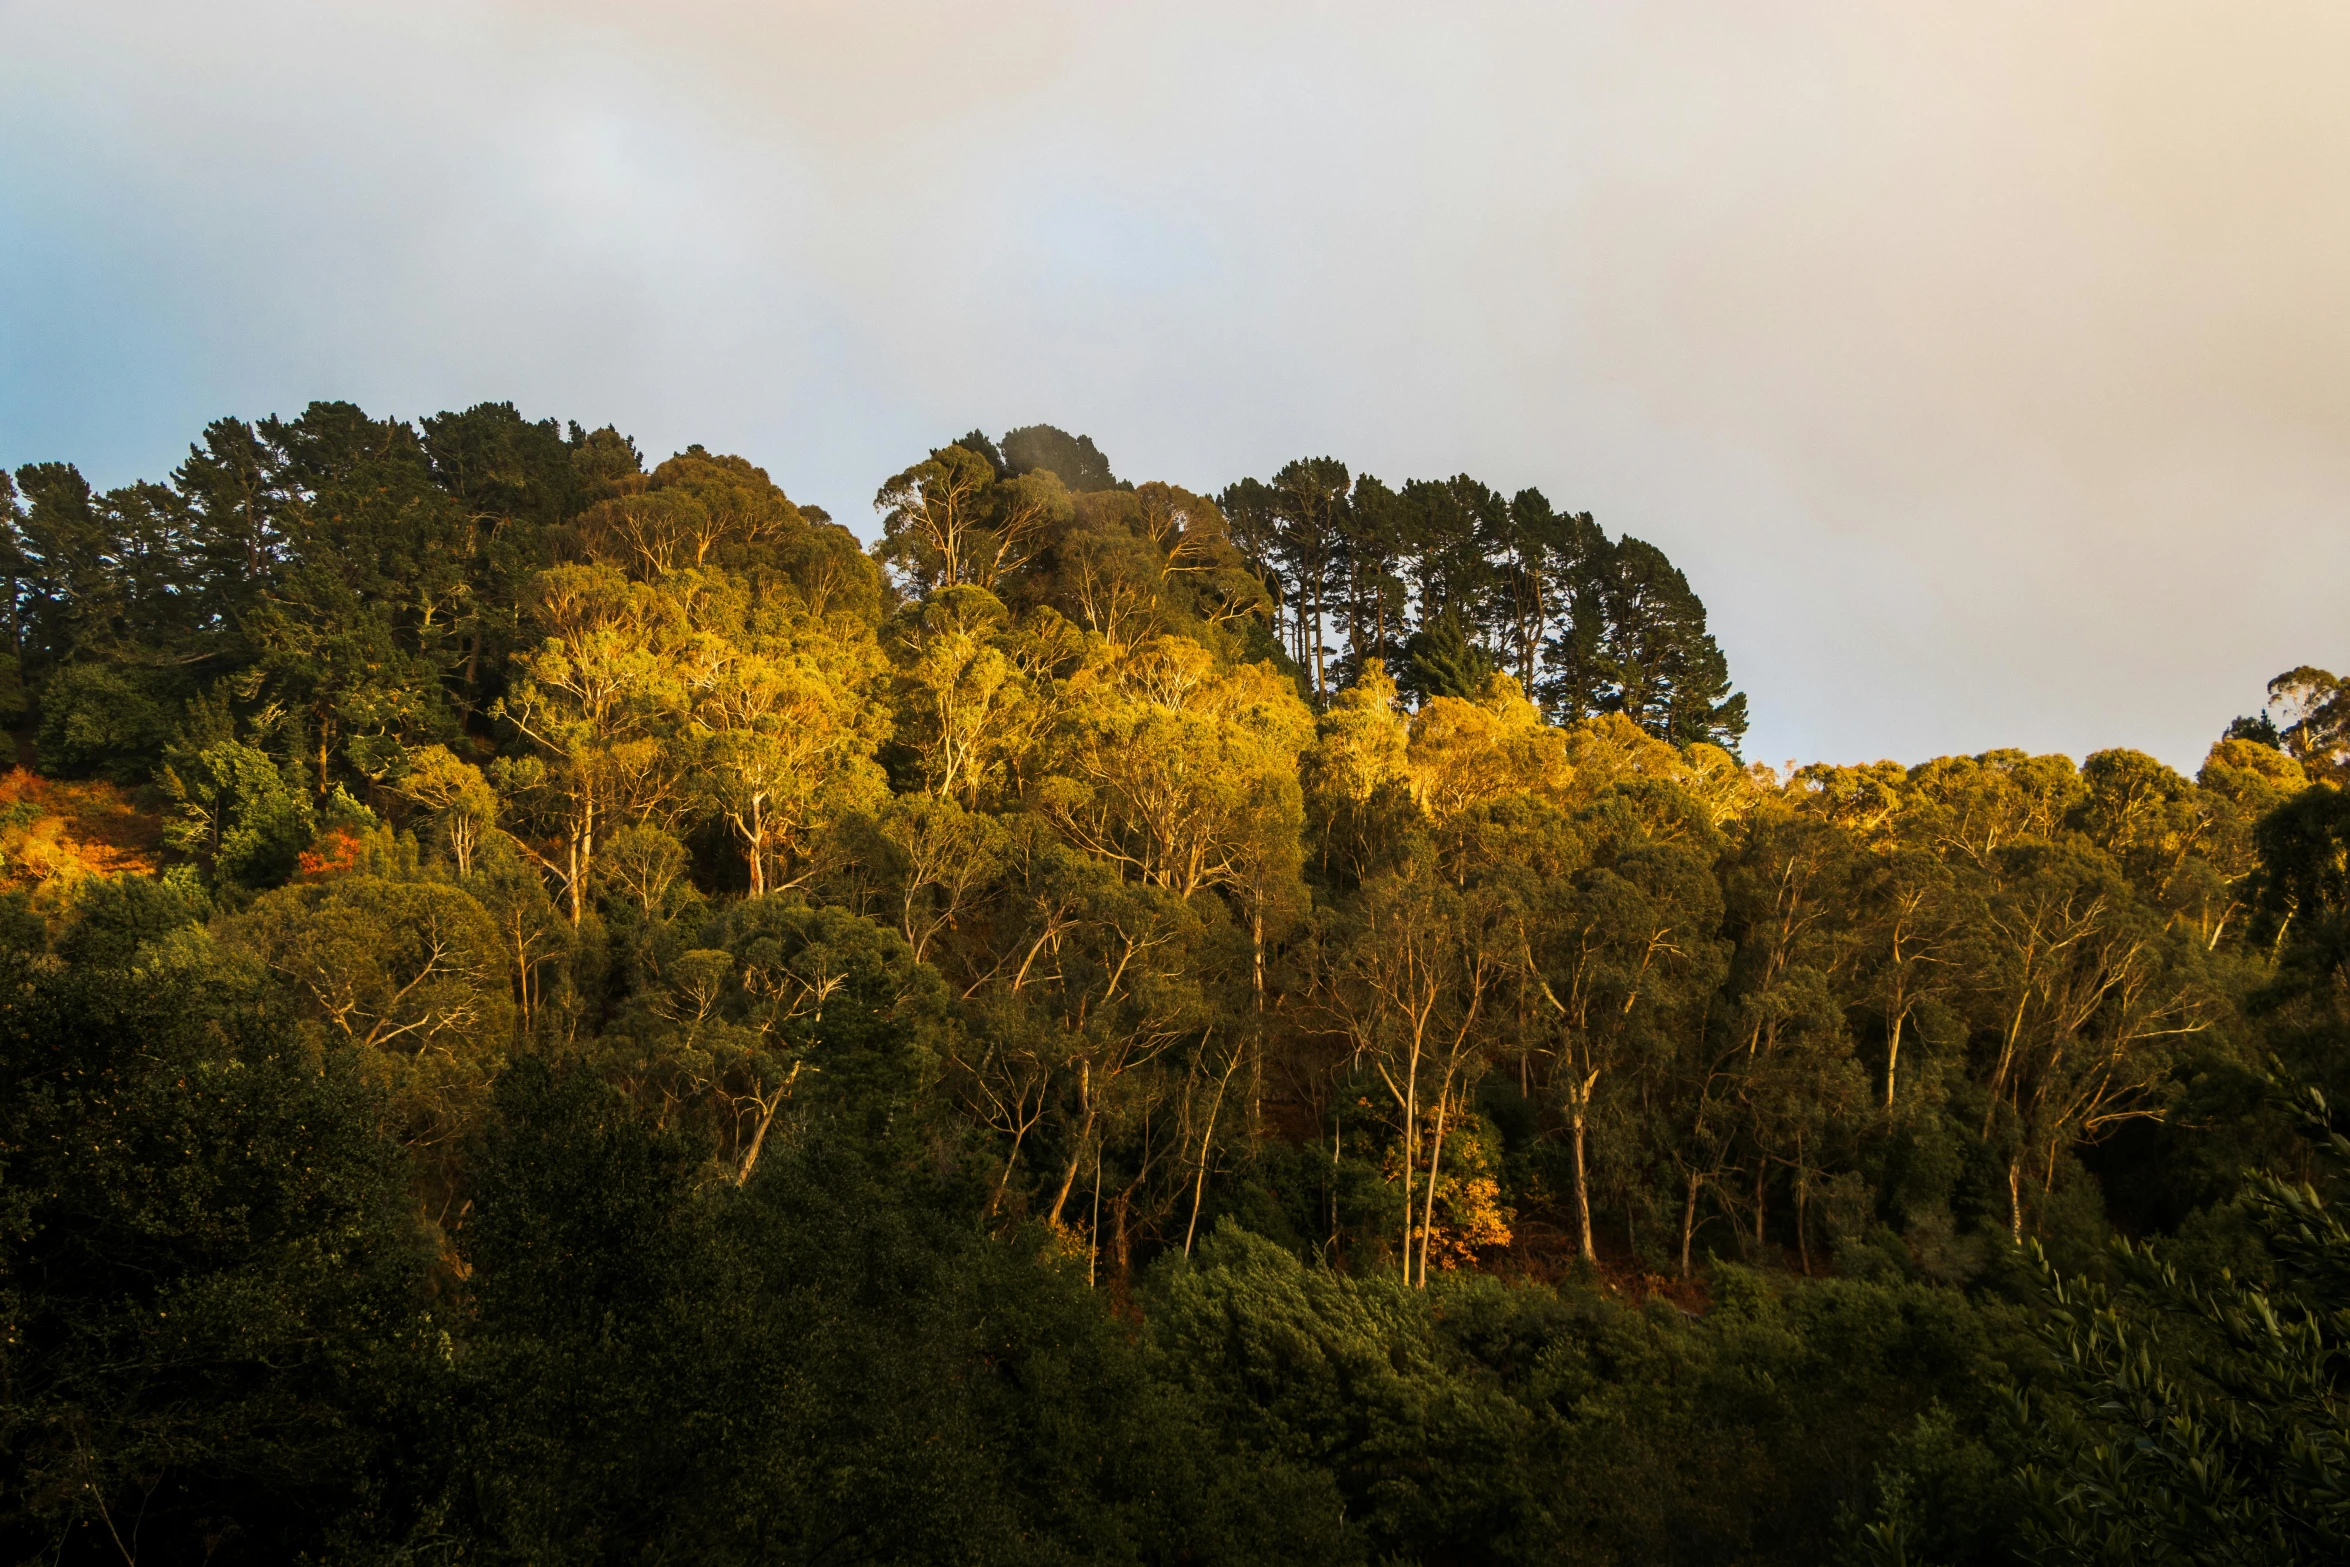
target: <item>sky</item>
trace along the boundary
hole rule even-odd
[[[1526,486],[1666,549],[1700,592],[1754,716],[1746,754],[1770,762],[2136,746],[2184,768],[2285,668],[2350,665],[2350,6],[2165,0],[1546,3],[845,3],[0,0],[0,463],[69,459],[101,486],[165,475],[208,419],[341,398],[405,417],[487,401],[631,432],[652,458],[694,442],[742,454],[870,538],[880,481],[962,431],[1049,422],[1092,435],[1122,475],[1207,489],[1323,453],[1391,481],[1468,472],[1507,492]]]

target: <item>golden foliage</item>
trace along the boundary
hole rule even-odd
[[[158,819],[139,810],[122,789],[106,782],[63,782],[43,778],[19,766],[0,778],[0,888],[64,892],[88,877],[153,874],[161,828]]]
[[[1441,696],[1430,701],[1411,720],[1408,758],[1413,796],[1432,821],[1440,823],[1464,810],[1510,795],[1527,794],[1563,800],[1576,776],[1561,731],[1547,725],[1512,677],[1496,674],[1476,702]]]

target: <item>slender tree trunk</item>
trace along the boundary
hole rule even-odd
[[[1587,1088],[1577,1099],[1571,1108],[1571,1131],[1580,1256],[1588,1263],[1596,1264],[1586,1165],[1586,1133],[1588,1094]]]
[[[1803,1274],[1808,1278],[1812,1272],[1807,1242],[1806,1223],[1808,1204],[1808,1176],[1803,1162],[1802,1147],[1799,1139],[1797,1147],[1797,1164],[1795,1174],[1796,1217],[1799,1261]]]
[[[1339,1214],[1342,1119],[1338,1094],[1334,1083],[1332,1103],[1333,1145],[1330,1179],[1330,1253],[1335,1257],[1339,1240]]]
[[[1318,708],[1327,705],[1327,691],[1324,672],[1323,612],[1321,574],[1317,572],[1313,594],[1313,648],[1315,689]]]
[[[531,965],[528,954],[528,938],[522,927],[521,916],[517,913],[515,923],[517,962],[517,985],[519,1005],[521,1036],[526,1039],[530,1036],[532,1009],[531,978]]]
[[[596,824],[596,810],[592,796],[583,803],[579,820],[569,847],[568,866],[568,891],[571,921],[576,928],[583,922],[588,879],[592,865]]]
[[[769,1099],[762,1103],[762,1113],[751,1144],[743,1158],[735,1182],[738,1187],[746,1184],[756,1166],[770,1128],[780,1106],[788,1097],[800,1069],[800,1063],[794,1063],[785,1083],[777,1088]]]
[[[1416,1149],[1416,1105],[1417,1049],[1416,1044],[1410,1060],[1410,1074],[1407,1088],[1402,1147],[1403,1182],[1403,1207],[1401,1253],[1403,1279],[1408,1288],[1412,1282],[1412,1249],[1413,1201]]]
[[[1693,1235],[1698,1195],[1702,1177],[1691,1171],[1687,1176],[1685,1203],[1681,1222],[1680,1241],[1679,1276],[1685,1280],[1691,1276]]]
[[[1254,900],[1251,924],[1252,946],[1252,1006],[1250,1138],[1253,1144],[1262,1134],[1263,1054],[1264,1046],[1265,952],[1262,895]]]
[[[1425,1198],[1419,1262],[1419,1287],[1425,1290],[1429,1251],[1433,1230],[1433,1207],[1438,1185],[1442,1150],[1447,1126],[1446,1110],[1449,1090],[1449,1081],[1440,1092],[1429,1180]]]
[[[986,1212],[990,1218],[997,1212],[1007,1189],[1009,1180],[1015,1168],[1027,1128],[1024,1124],[1016,1129],[1014,1142],[1004,1168],[995,1184]],[[1021,1103],[1024,1108],[1024,1098]]]
[[[2021,1196],[2021,1176],[2020,1159],[2011,1159],[2008,1170],[2008,1184],[2011,1202],[2011,1240],[2020,1247],[2022,1237]]]
[[[1099,1234],[1100,1200],[1102,1176],[1102,1152],[1097,1146],[1095,1150],[1095,1172],[1093,1188],[1092,1213],[1089,1228],[1089,1262],[1088,1277],[1089,1289],[1096,1285],[1099,1254]]]
[[[2019,1001],[2003,1042],[2001,1051],[1991,1080],[1989,1099],[1980,1135],[1985,1142],[1989,1140],[2001,1094],[2016,1052],[2022,1019],[2029,997],[2027,972],[2027,987]]]
[[[1224,1092],[1239,1058],[1236,1052],[1219,1081],[1215,1097],[1202,1136],[1202,1142],[1195,1182],[1194,1203],[1184,1242],[1184,1255],[1189,1257],[1204,1196],[1204,1184],[1210,1156],[1215,1125]]]
[[[1047,1219],[1048,1227],[1058,1228],[1066,1201],[1091,1140],[1094,1117],[1090,1099],[1090,1063],[1080,1062],[1080,1098],[1083,1116],[1079,1138],[1070,1158]]]
[[[1888,1112],[1894,1109],[1897,1071],[1902,1029],[1906,1016],[1906,1009],[1896,1014],[1891,1025],[1889,1036],[1887,1077],[1885,1095],[1885,1106]]]

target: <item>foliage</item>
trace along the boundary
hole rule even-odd
[[[1688,576],[1654,546],[1468,474],[1390,484],[1323,455],[1215,491],[1120,479],[1092,440],[1041,424],[941,445],[879,486],[872,549],[746,459],[694,446],[649,466],[628,438],[486,404],[410,423],[324,402],[284,419],[214,421],[166,481],[95,492],[68,464],[30,464],[0,484],[10,614],[0,708],[27,763],[0,781],[0,976],[6,983],[7,1542],[23,1556],[153,1558],[1819,1561],[1846,1550],[1957,1562],[2125,1537],[2143,1555],[2202,1534],[2322,1552],[2336,1325],[2299,1269],[2328,1246],[2341,1183],[2261,1087],[2270,1065],[2339,1098],[2350,1016],[2341,679],[2296,669],[2187,776],[2140,752],[1982,754],[1775,772],[1739,761],[1746,707]],[[2208,1481],[2204,1522],[2165,1523],[2149,1475],[2173,1458]]]
[[[421,1254],[395,1148],[376,1132],[375,1105],[355,1050],[302,1047],[236,975],[205,961],[199,941],[176,951],[151,944],[127,970],[92,956],[65,974],[11,973],[0,1008],[0,1154],[7,1162],[0,1264],[4,1401],[0,1401],[0,1533],[12,1558],[285,1560],[402,1527],[393,1494],[407,1412],[433,1376]]]

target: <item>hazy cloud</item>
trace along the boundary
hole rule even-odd
[[[2184,765],[2286,665],[2350,662],[2350,293],[2350,12],[2319,4],[1539,5],[645,4],[0,4],[0,462],[69,457],[103,483],[162,472],[205,418],[339,396],[411,415],[488,398],[632,430],[655,455],[694,440],[752,455],[793,492],[868,530],[875,483],[942,436],[1048,418],[1090,431],[1125,473],[1206,485],[1325,451],[1391,478],[1468,470],[1506,488],[1528,484],[1669,548],[1703,592],[1755,712],[1755,754],[1909,758],[2007,743],[2081,751],[2134,743]]]

